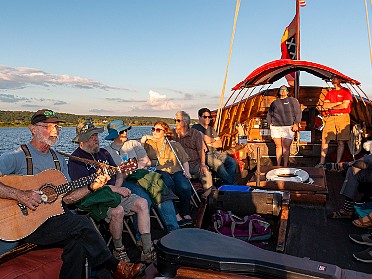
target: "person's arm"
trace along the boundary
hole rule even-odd
[[[189,170],[189,164],[187,160],[186,162],[185,162],[182,164],[184,169],[184,174],[186,178],[191,179],[192,177]]]
[[[138,167],[139,169],[143,169],[148,167],[151,166],[151,162],[149,157],[148,157],[145,149],[142,145],[138,144],[140,145],[134,146],[134,150],[136,154],[136,157],[138,161]]]
[[[40,191],[32,190],[27,190],[25,191],[14,188],[0,183],[0,198],[7,199],[15,200],[19,202],[32,210],[36,210],[38,206],[42,202],[41,195],[42,194]]]
[[[112,191],[116,193],[121,195],[123,197],[127,197],[131,195],[131,190],[125,187],[118,186],[114,186],[110,185],[107,187],[110,187]]]

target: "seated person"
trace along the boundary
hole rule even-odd
[[[190,181],[187,180],[191,178],[190,172],[189,174],[188,156],[180,144],[176,142],[170,142],[165,137],[172,138],[173,134],[169,126],[165,122],[157,121],[152,129],[152,136],[144,136],[141,140],[148,155],[151,161],[151,165],[155,167],[157,172],[161,174],[164,181],[169,188],[179,197],[180,203],[180,208],[179,212],[176,216],[180,226],[184,226],[192,224],[192,219],[190,215],[191,187]]]
[[[109,190],[108,193],[114,197],[119,195],[119,202],[105,208],[91,209],[98,211],[99,216],[95,215],[97,221],[104,219],[109,225],[109,229],[113,239],[114,249],[113,253],[114,257],[126,262],[130,261],[125,250],[122,240],[123,222],[124,215],[134,211],[137,215],[138,219],[138,227],[141,237],[143,250],[141,254],[141,261],[148,263],[154,262],[156,254],[151,242],[150,225],[150,219],[147,202],[146,200],[136,195],[132,195],[130,190],[126,187],[122,187],[124,179],[122,173],[117,173],[108,183]],[[73,156],[88,159],[105,163],[112,166],[116,165],[108,151],[99,147],[99,142],[98,133],[103,133],[103,128],[95,127],[91,121],[78,124],[76,130],[77,136],[72,140],[80,146],[72,153]],[[80,161],[70,158],[68,165],[69,174],[72,179],[78,179],[82,177],[88,176],[97,172],[96,166],[90,165]],[[89,194],[85,199],[90,198]]]
[[[196,124],[191,127],[201,132],[204,136],[204,141],[207,146],[208,152],[206,152],[206,159],[207,165],[215,171],[223,181],[226,184],[232,185],[236,184],[235,176],[237,163],[232,157],[223,152],[218,151],[217,149],[222,147],[222,142],[215,130],[211,125],[212,118],[211,111],[207,108],[202,108],[198,111],[199,123],[200,124]]]
[[[42,246],[51,246],[62,245],[63,249],[62,259],[63,263],[58,277],[67,279],[76,278],[83,278],[83,267],[88,257],[91,268],[92,266],[102,278],[112,277],[110,273],[116,278],[130,279],[135,277],[144,266],[140,264],[133,264],[120,261],[112,256],[103,239],[89,220],[84,216],[74,214],[64,205],[71,204],[79,200],[103,186],[110,177],[106,175],[99,175],[93,183],[83,186],[68,193],[62,198],[63,214],[52,216],[43,223],[33,232],[25,237],[23,241]],[[0,158],[0,171],[2,175],[17,174],[15,175],[38,174],[49,169],[59,169],[68,181],[70,180],[66,163],[63,157],[50,148],[57,143],[61,128],[60,123],[64,122],[51,110],[44,109],[38,111],[33,115],[29,126],[32,136],[31,141],[25,145],[27,149],[18,148],[12,152],[4,153]],[[36,189],[30,190],[26,186],[18,185],[14,187],[0,183],[0,199],[14,200],[24,205],[27,210],[37,212],[40,207],[49,206],[42,203],[42,193]],[[30,221],[26,226],[35,225]],[[26,161],[26,150],[29,154]]]
[[[113,140],[111,144],[104,147],[110,154],[117,165],[119,165],[130,158],[136,158],[137,160],[139,169],[147,169],[147,167],[151,166],[151,162],[144,148],[141,143],[135,140],[128,140],[127,132],[131,127],[124,124],[122,120],[115,120],[106,125],[109,133],[105,138],[107,140]],[[161,203],[153,203],[154,205],[157,209],[161,218],[166,226],[168,232],[179,228],[176,217],[176,212],[171,198],[174,195],[162,195]],[[149,206],[153,204],[147,191],[139,185],[134,183],[130,183],[125,186],[130,189],[132,193],[137,195],[147,200]]]
[[[211,187],[213,186],[212,175],[208,168],[206,164],[206,155],[205,157],[206,146],[204,142],[202,133],[196,130],[190,128],[190,115],[183,111],[176,112],[176,117],[175,121],[176,123],[175,127],[172,131],[174,135],[174,140],[180,143],[183,148],[190,158],[189,162],[190,172],[193,178],[200,179],[204,189],[206,196],[211,192]]]
[[[329,218],[333,219],[348,218],[352,218],[354,210],[354,204],[360,197],[363,193],[361,187],[360,187],[362,183],[372,183],[372,154],[369,154],[360,159],[350,163],[351,166],[347,169],[346,175],[340,194],[345,196],[345,201],[343,207],[329,215]]]

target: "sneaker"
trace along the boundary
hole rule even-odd
[[[115,272],[112,273],[114,279],[130,279],[134,278],[139,274],[144,271],[145,267],[145,265],[143,264],[137,264],[129,263],[122,261],[120,261]]]
[[[324,168],[324,164],[318,163],[319,164],[315,165],[315,168]]]
[[[117,248],[113,250],[113,254],[112,252],[114,258],[118,259],[119,261],[128,262],[129,264],[130,260],[125,250],[124,246],[120,247],[122,248]]]
[[[367,263],[372,263],[372,247],[363,251],[353,254],[353,256],[356,260]]]
[[[360,234],[362,235],[356,234],[349,234],[349,238],[353,241],[359,244],[362,244],[372,246],[372,234],[366,233],[368,234]]]
[[[157,257],[156,251],[155,250],[153,246],[151,249],[151,250],[145,253],[146,252],[142,251],[141,256],[141,261],[147,264],[151,264],[152,262],[156,261]]]

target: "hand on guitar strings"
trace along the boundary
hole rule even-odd
[[[107,173],[106,171],[104,174],[100,168],[97,173],[99,174],[95,179],[91,185],[91,189],[95,190],[94,191],[100,188],[106,184],[111,178]]]
[[[18,201],[22,204],[26,206],[32,210],[36,210],[40,203],[41,205],[42,201],[42,194],[44,194],[40,191],[32,190],[29,190],[25,191],[20,191],[20,193],[18,196]]]

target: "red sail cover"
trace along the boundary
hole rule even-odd
[[[305,7],[306,5],[306,1],[304,0],[299,0],[299,4],[301,7]]]
[[[292,21],[286,28],[282,37],[281,44],[282,59],[290,59],[294,60],[297,59],[296,50],[296,29],[297,17],[295,16]],[[293,73],[288,74],[285,76],[290,86],[294,86],[295,75],[294,71]]]
[[[279,60],[272,61],[261,66],[255,70],[250,74],[242,81],[233,87],[232,90],[237,90],[239,89],[253,87],[266,84],[271,84],[280,79],[286,75],[293,72],[300,71],[304,71],[325,80],[330,80],[333,75],[338,76],[343,83],[349,83],[357,85],[360,85],[360,82],[351,78],[332,68],[317,63],[301,60],[281,59]]]

